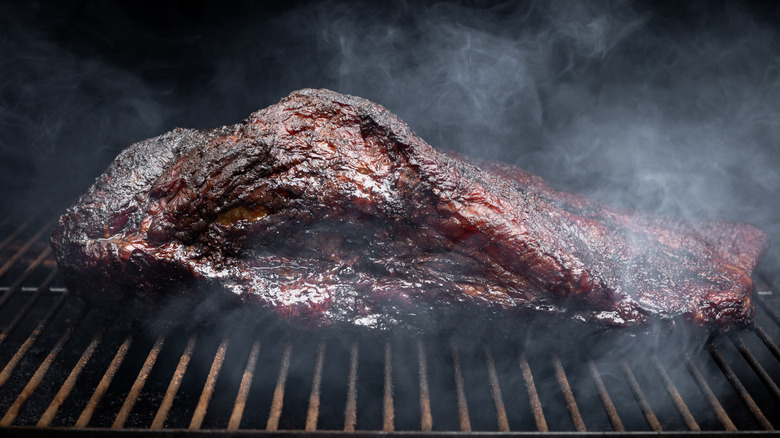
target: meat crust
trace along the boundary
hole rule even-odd
[[[196,299],[204,293],[234,297],[240,302],[270,311],[285,320],[313,328],[339,324],[379,329],[398,327],[435,327],[443,318],[476,315],[525,321],[542,314],[609,326],[643,326],[654,320],[686,319],[701,325],[724,327],[749,324],[753,314],[751,273],[768,246],[766,235],[751,225],[720,220],[693,222],[610,207],[580,195],[555,190],[530,173],[506,164],[478,161],[434,150],[385,108],[364,99],[324,90],[304,89],[294,93],[236,125],[201,131],[181,129],[127,147],[88,191],[60,219],[51,240],[65,282],[78,296],[102,306],[119,306],[131,302],[152,306],[173,296]]]

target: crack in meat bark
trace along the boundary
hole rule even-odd
[[[475,314],[500,318],[529,319],[540,314],[616,326],[642,326],[653,320],[682,318],[717,327],[748,324],[753,314],[750,274],[768,245],[765,234],[750,225],[725,221],[686,221],[613,208],[579,195],[554,190],[536,176],[509,165],[478,161],[432,149],[393,114],[370,101],[325,90],[302,90],[254,114],[241,124],[203,131],[181,129],[128,147],[79,201],[62,216],[51,240],[67,285],[89,301],[111,307],[130,301],[152,305],[171,296],[189,296],[203,291],[237,297],[242,302],[270,310],[287,320],[313,327],[344,324],[377,328],[437,326],[441,320]]]

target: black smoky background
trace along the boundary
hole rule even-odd
[[[0,143],[3,207],[12,205],[69,204],[94,181],[121,149],[134,142],[160,134],[175,127],[206,128],[235,123],[297,89],[323,87],[372,99],[395,112],[432,146],[514,164],[539,175],[558,188],[584,193],[602,200],[647,211],[695,217],[721,217],[754,223],[774,237],[778,232],[776,198],[780,184],[778,137],[780,126],[780,58],[778,54],[780,12],[772,3],[668,2],[395,2],[379,5],[356,2],[109,2],[13,2],[1,6]],[[777,250],[772,250],[767,265],[777,265]]]
[[[539,175],[556,188],[587,194],[608,203],[650,212],[696,218],[724,218],[756,224],[775,242],[780,234],[780,147],[780,7],[771,2],[655,2],[633,1],[577,2],[299,2],[202,1],[30,2],[0,4],[0,213],[23,216],[43,207],[58,212],[75,201],[126,145],[178,128],[209,128],[238,122],[299,88],[326,88],[371,99],[397,114],[434,147],[513,164]],[[622,375],[619,363],[602,362],[599,351],[629,358],[631,366],[652,368],[643,356],[648,349],[673,358],[681,349],[704,355],[698,332],[672,346],[662,332],[647,345],[599,343],[590,352],[608,384]],[[397,392],[415,392],[415,348],[395,339]],[[326,363],[326,386],[341,387],[351,347],[330,338],[329,351],[342,359]],[[314,346],[293,357],[290,387],[310,385]],[[482,347],[462,335],[453,340],[465,365],[484,367]],[[381,347],[364,340],[360,376],[380,386],[365,368],[381,369]],[[760,266],[760,274],[772,283],[780,280],[780,251],[775,243]],[[534,340],[551,334],[529,331],[526,348],[533,369],[551,352]],[[569,427],[563,403],[544,405],[552,428]],[[449,356],[448,343],[433,338],[428,355],[436,381],[437,354]],[[188,330],[209,317],[217,304],[204,302],[192,316]],[[537,375],[538,390],[555,392],[555,375]],[[563,359],[567,372],[588,374],[588,366]],[[578,395],[599,410],[594,388],[583,388]],[[470,406],[491,405],[490,394],[483,390]],[[516,367],[516,360],[497,357],[499,371]],[[708,415],[705,402],[691,406],[697,419]],[[360,406],[373,413],[381,408],[363,396]],[[211,361],[208,354],[192,366],[206,371]],[[674,377],[688,372],[683,365],[667,371]],[[214,351],[219,337],[213,334],[206,342]],[[283,328],[272,326],[269,336],[282,336]],[[222,321],[247,319],[240,311]],[[416,406],[398,406],[399,417]],[[617,401],[632,399],[628,394],[612,394]],[[283,343],[265,347],[281,354]],[[151,338],[164,326],[152,323]],[[238,341],[247,352],[251,339]],[[522,381],[502,382],[519,389]],[[521,379],[508,371],[501,378]],[[260,415],[269,408],[257,402]],[[230,378],[241,379],[238,367]]]

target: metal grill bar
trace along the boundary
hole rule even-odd
[[[39,241],[44,234],[52,228],[56,220],[50,220],[31,238],[10,258],[6,262],[0,269],[0,278],[2,278],[21,258],[35,243]]]
[[[756,324],[751,328],[759,337],[765,345],[779,362],[780,360],[780,348],[769,336],[762,327]]]
[[[84,351],[76,364],[45,412],[37,423],[37,427],[48,427],[55,417],[59,409],[75,386],[78,378],[100,343],[107,329],[107,325],[104,324],[100,330],[96,333]]]
[[[714,360],[745,404],[751,413],[765,430],[774,430],[774,428],[750,395],[744,386],[720,353],[713,344],[709,344],[708,348]]]
[[[13,218],[19,215],[18,214],[19,206],[15,206],[8,216],[0,220],[0,228],[4,227],[10,223],[12,218]],[[0,249],[2,248],[1,246]]]
[[[450,344],[457,400],[459,422],[461,431],[471,431],[471,427],[463,377],[462,372],[460,355],[458,350],[454,343],[451,342]]]
[[[114,429],[122,428],[126,422],[148,378],[160,352],[162,350],[165,340],[165,334],[160,334],[156,340],[147,356],[143,365],[113,423],[111,427]]]
[[[124,359],[131,344],[133,338],[132,334],[128,334],[118,349],[115,355],[104,374],[81,414],[73,426],[79,428],[88,426],[91,419],[98,404],[110,385],[113,378]]]
[[[752,354],[745,344],[741,336],[734,334],[730,338],[738,350],[758,376],[762,382],[770,391],[776,400],[780,401],[780,390],[764,368],[759,362],[757,358]]]
[[[193,366],[187,376],[194,382],[204,382],[202,388],[196,388],[186,395],[186,400],[198,400],[195,407],[180,414],[181,409],[172,409],[177,399],[185,396],[184,391],[190,391],[190,386],[182,383],[191,361],[195,360],[194,354],[198,336],[192,332],[180,358],[174,351],[163,351],[163,346],[170,333],[161,334],[149,351],[143,366],[137,376],[129,375],[129,379],[136,378],[131,389],[124,399],[108,400],[112,395],[108,390],[115,376],[125,376],[124,371],[119,369],[129,354],[136,332],[120,333],[109,331],[107,325],[101,326],[97,333],[85,333],[85,318],[89,316],[90,308],[69,300],[71,296],[65,288],[51,288],[57,277],[57,270],[49,267],[52,254],[48,246],[40,247],[44,235],[42,230],[30,229],[38,225],[28,220],[22,229],[37,236],[30,240],[25,239],[22,245],[12,244],[13,255],[6,246],[13,241],[6,238],[4,248],[11,258],[0,259],[0,274],[6,277],[13,272],[14,278],[4,278],[6,285],[0,286],[0,307],[9,322],[0,334],[0,346],[24,341],[16,352],[7,352],[11,357],[0,372],[0,387],[8,391],[17,385],[24,388],[18,393],[10,394],[10,400],[0,399],[0,405],[5,404],[8,410],[0,420],[0,427],[9,427],[17,423],[34,424],[38,427],[48,427],[62,417],[68,405],[81,391],[74,390],[89,376],[102,377],[92,393],[86,393],[89,398],[74,425],[77,429],[87,427],[93,418],[102,399],[104,404],[124,401],[112,427],[117,428],[124,427],[147,381],[151,377],[155,363],[179,362],[165,392],[161,404],[157,409],[151,427],[165,427],[166,424],[183,421],[189,422],[189,428],[193,430],[203,427],[210,404],[219,392],[218,383],[232,375],[237,379],[239,370],[226,371],[232,367],[245,366],[227,429],[234,430],[239,428],[251,389],[259,358],[261,339],[256,339],[252,345],[245,364],[232,363],[227,356],[229,347],[233,340],[232,336],[223,336],[214,356],[207,359],[211,368],[204,368],[197,378],[190,374],[201,372],[201,368]],[[707,344],[709,355],[696,356],[696,363],[685,353],[682,361],[717,418],[727,431],[735,431],[737,425],[746,418],[753,429],[759,427],[769,430],[773,430],[774,412],[767,406],[775,406],[780,400],[780,390],[777,384],[776,363],[769,365],[764,362],[764,355],[770,357],[765,351],[751,351],[753,338],[740,332],[728,334],[731,342],[759,379],[753,378],[738,356],[725,344]],[[451,361],[454,379],[431,378],[428,367],[432,365],[431,371],[440,370],[438,358],[427,357],[425,342],[432,342],[430,338],[411,340],[416,346],[420,410],[420,431],[425,432],[433,430],[431,395],[435,395],[432,403],[438,403],[439,384],[450,385],[440,394],[452,394],[453,388],[457,401],[457,412],[443,412],[442,416],[455,414],[459,416],[460,431],[472,432],[471,419],[487,419],[496,414],[498,431],[503,432],[510,430],[507,412],[513,413],[515,398],[507,392],[507,387],[501,388],[504,378],[502,373],[500,382],[496,361],[500,361],[506,352],[496,344],[482,346],[489,388],[474,388],[466,385],[466,379],[472,376],[467,366],[470,358],[462,355],[467,350],[456,346],[454,342],[450,343],[450,354],[445,354]],[[580,412],[582,405],[578,406],[572,388],[579,390],[582,384],[594,383],[612,428],[619,431],[624,430],[624,424],[633,426],[640,417],[627,410],[624,418],[620,418],[616,406],[623,415],[622,406],[616,404],[630,391],[651,430],[657,431],[674,426],[664,420],[664,410],[655,412],[649,402],[653,400],[652,382],[638,372],[643,369],[626,360],[613,358],[612,364],[620,366],[625,380],[615,381],[607,379],[606,366],[600,359],[597,363],[586,357],[573,355],[570,351],[566,350],[566,357],[553,354],[551,358],[555,377],[576,431],[586,431],[586,421],[590,425],[592,409]],[[356,403],[359,393],[363,404],[376,401],[382,405],[382,432],[395,432],[394,375],[403,376],[403,370],[394,369],[392,343],[385,340],[383,366],[384,379],[381,400],[368,400],[374,394],[378,395],[378,388],[372,389],[372,379],[358,378],[358,366],[361,360],[359,353],[359,345],[356,341],[349,345],[349,367],[347,373],[346,401],[344,409],[344,431],[356,431],[358,424],[357,410],[363,406]],[[265,384],[257,386],[258,397],[270,396],[273,390],[273,398],[267,424],[268,430],[279,430],[282,412],[289,413],[292,419],[299,413],[289,410],[302,404],[300,399],[291,404],[291,397],[296,397],[300,391],[285,393],[287,382],[293,382],[291,375],[297,369],[290,364],[293,345],[288,337],[284,342],[280,361],[279,376],[269,376],[272,382],[276,377],[276,387],[267,388]],[[665,389],[686,427],[692,431],[701,431],[702,427],[693,416],[683,396],[687,397],[683,388],[675,387],[675,382],[682,383],[686,378],[678,379],[666,359],[662,362],[658,356],[650,355],[650,359],[658,379]],[[322,341],[317,344],[305,428],[309,432],[318,431],[318,422],[324,422],[319,413],[326,402],[323,398],[324,370],[326,343]],[[518,349],[510,352],[518,355],[518,361],[537,431],[544,432],[549,431],[548,420],[543,411],[540,396],[546,396],[547,386],[539,383],[539,373],[536,383],[524,350]],[[770,322],[769,331],[757,324],[750,328],[776,359],[780,361],[780,349],[772,337],[777,329]],[[42,363],[28,364],[30,352],[48,336],[55,325],[59,327],[69,327],[62,333],[55,333],[46,344],[55,343],[55,347],[43,353],[47,355]],[[110,342],[122,343],[116,349],[106,352],[113,355],[113,359],[106,370],[90,370],[99,352]],[[756,303],[765,312],[757,315],[757,319],[767,317],[780,327],[780,321],[774,308],[774,301],[756,297]],[[718,382],[722,372],[730,384],[722,387],[714,385],[704,378],[699,369],[711,369],[717,374]],[[578,366],[577,361],[583,360],[590,370],[583,375],[576,373],[567,375],[560,358],[564,358],[567,368]],[[49,381],[54,382],[63,382],[59,388],[55,388],[56,394],[51,400],[43,400],[43,390]],[[741,404],[732,414],[732,403],[721,404],[720,400],[731,397],[736,405],[740,404],[731,394],[732,387],[748,409],[742,409]],[[71,368],[60,367],[62,375],[55,373],[66,356],[75,358],[80,355]],[[83,350],[74,352],[75,356],[65,355],[66,347],[77,344],[86,346]],[[751,394],[754,386],[746,386],[748,382],[758,384],[759,380],[768,391],[765,395],[762,390]],[[26,324],[36,327],[30,333],[15,333]],[[483,396],[489,391],[493,403],[474,403],[477,399],[488,401]],[[26,321],[30,314],[46,315],[38,321]],[[32,278],[44,279],[34,287],[25,285]],[[48,291],[62,292],[61,296],[54,296],[49,302]],[[37,406],[46,408],[39,418],[35,418]],[[17,375],[28,368],[33,373],[31,377]],[[724,388],[728,393],[714,393],[709,385],[721,392]],[[37,308],[40,302],[46,302],[48,308]],[[33,260],[23,267],[17,265],[22,261]],[[428,345],[428,354],[439,350]],[[715,371],[710,360],[714,361],[721,372]],[[18,310],[5,308],[11,305],[19,306]],[[702,425],[709,424],[702,413]],[[735,373],[744,369],[748,376]],[[33,253],[33,248],[41,248],[41,252]],[[373,349],[365,349],[364,356],[370,353]],[[443,397],[441,409],[447,406]],[[396,359],[395,366],[404,367]],[[603,412],[597,402],[596,411]],[[721,349],[724,345],[728,348],[728,353]],[[755,425],[750,415],[757,419]],[[413,358],[409,365],[415,366]],[[551,384],[556,384],[551,375]],[[477,361],[479,369],[483,363]],[[283,404],[287,396],[287,407]],[[733,422],[729,415],[735,415]],[[20,231],[17,236],[25,234]],[[22,296],[20,292],[29,293]],[[399,393],[404,396],[406,391]],[[115,342],[113,336],[118,336]],[[609,392],[605,383],[609,385]]]
[[[23,222],[0,243],[0,251],[4,250],[6,246],[7,246],[19,236],[40,214],[40,211],[34,214],[25,221]],[[5,224],[14,216],[10,216],[2,222]]]
[[[260,348],[261,344],[259,339],[255,339],[250,351],[245,369],[243,373],[241,382],[232,413],[226,430],[236,430],[239,428],[247,400],[259,356]]]
[[[225,358],[229,342],[229,338],[223,338],[217,350],[205,383],[199,400],[189,426],[189,430],[196,430],[200,428],[205,417],[209,402],[214,391],[216,382],[218,376]]]
[[[654,431],[661,431],[662,429],[661,425],[651,408],[644,395],[637,379],[627,362],[625,360],[621,360],[623,371],[640,408],[641,409],[650,428]]]
[[[13,371],[22,359],[44,331],[56,314],[61,308],[69,297],[68,293],[62,295],[31,333],[19,349],[15,353],[0,373],[0,388],[4,385],[10,377]]]
[[[47,246],[39,255],[36,259],[31,262],[25,269],[14,284],[10,286],[8,290],[0,297],[0,308],[2,308],[10,298],[20,290],[25,281],[27,281],[34,271],[42,264],[45,259],[51,255],[51,248]],[[51,273],[56,275],[56,269]]]
[[[498,427],[499,431],[505,432],[509,431],[509,425],[507,416],[502,397],[498,376],[496,369],[495,364],[491,350],[487,345],[483,345],[483,349],[485,357],[488,373],[490,389],[496,411]]]
[[[0,421],[0,426],[6,427],[12,425],[19,413],[22,407],[37,388],[45,376],[50,367],[72,335],[76,328],[81,322],[90,309],[85,306],[73,321],[69,327],[64,331],[55,345],[51,350],[17,398]]]
[[[718,419],[724,427],[726,431],[737,431],[736,427],[708,385],[704,377],[689,357],[687,353],[683,353],[683,359],[689,371],[705,397],[715,412]]]
[[[383,394],[383,431],[388,432],[394,431],[394,411],[393,388],[393,376],[392,353],[392,348],[390,342],[385,342],[384,361],[384,371]]]
[[[762,300],[758,295],[754,296],[754,300],[758,305],[775,324],[780,328],[780,318],[766,303],[763,299]]]
[[[54,295],[58,295],[69,292],[66,287],[58,286],[53,286],[49,288],[49,292]],[[32,293],[36,291],[39,286],[22,286],[18,292],[27,293]],[[4,292],[9,290],[11,286],[0,286],[0,291]]]
[[[24,307],[17,312],[16,313],[14,319],[9,324],[0,334],[0,346],[2,346],[10,333],[12,333],[34,306],[49,287],[56,277],[57,273],[56,271],[52,271],[36,290],[34,294],[30,297]]]
[[[541,432],[545,432],[549,430],[547,424],[542,408],[541,402],[536,389],[532,373],[524,352],[518,350],[519,364],[529,398],[529,400],[536,424],[537,430]]]
[[[285,387],[290,365],[292,350],[292,345],[289,339],[286,343],[282,357],[279,373],[273,395],[272,403],[266,429],[268,431],[276,431],[278,427],[283,405]]]
[[[350,349],[350,361],[347,386],[347,396],[345,410],[344,431],[354,431],[355,429],[357,418],[357,379],[358,365],[359,347],[357,342],[353,342]]]
[[[172,377],[161,404],[156,414],[150,427],[152,429],[158,429],[162,428],[172,405],[175,397],[192,356],[198,336],[197,330],[190,335],[190,336]]]
[[[602,403],[605,409],[614,431],[626,431],[614,405],[602,380],[599,372],[594,362],[589,358],[587,358],[588,365]]]
[[[585,431],[586,427],[578,407],[564,370],[558,355],[553,353],[552,357],[552,361],[557,379],[566,403],[568,409],[576,430],[579,431]]]
[[[674,385],[665,369],[657,357],[653,356],[653,363],[657,373],[662,381],[667,392],[671,398],[676,408],[680,414],[689,430],[694,431],[700,431],[701,429],[685,403],[679,392]]]
[[[317,429],[317,425],[319,413],[321,390],[323,366],[324,366],[325,343],[321,341],[318,346],[315,360],[311,391],[309,401],[309,406],[307,412],[305,430],[308,431],[314,431]]]
[[[421,431],[431,431],[433,427],[433,421],[431,412],[430,397],[428,382],[427,360],[422,339],[418,339],[417,344],[418,366],[419,388],[421,416]]]

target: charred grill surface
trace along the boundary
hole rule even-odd
[[[88,301],[110,307],[130,302],[154,305],[176,296],[225,295],[273,312],[283,319],[315,328],[340,323],[371,328],[424,327],[473,313],[520,320],[545,315],[612,326],[642,326],[653,320],[682,318],[717,327],[748,324],[753,314],[751,272],[768,245],[765,234],[750,225],[724,221],[691,222],[612,208],[578,195],[553,190],[537,177],[508,165],[478,162],[434,150],[389,111],[369,101],[324,90],[300,90],[237,125],[202,131],[180,129],[131,146],[122,152],[88,192],[60,218],[51,241],[67,286]]]

